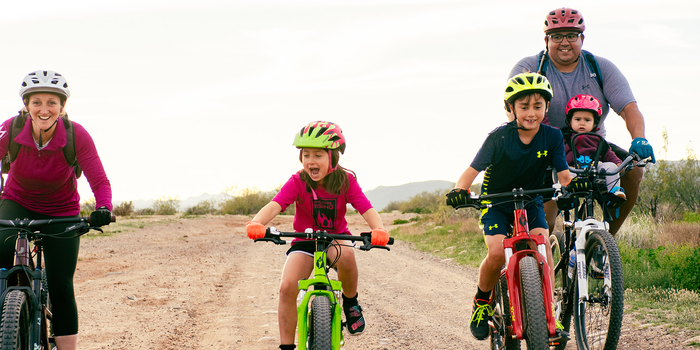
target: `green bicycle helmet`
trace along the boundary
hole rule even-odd
[[[343,154],[346,146],[345,138],[339,125],[331,122],[323,121],[314,121],[305,126],[296,134],[293,145],[299,148],[319,148],[331,150],[337,149]]]
[[[549,103],[553,96],[553,91],[549,82],[546,77],[537,73],[521,73],[511,78],[508,82],[504,95],[504,100],[506,104],[511,103],[511,104],[524,93],[529,92],[539,92]]]

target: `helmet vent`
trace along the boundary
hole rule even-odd
[[[533,77],[531,76],[527,76],[526,78],[530,84],[533,84]]]
[[[317,134],[319,135],[323,135],[328,129],[328,127],[322,127],[318,132]]]
[[[46,76],[48,76],[48,71],[43,71],[43,75]]]

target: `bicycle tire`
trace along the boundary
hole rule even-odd
[[[44,306],[48,312],[46,314],[42,312],[41,329],[41,336],[40,340],[42,345],[44,349],[51,350],[55,348],[55,343],[53,335],[52,320],[52,305],[48,289],[48,285],[46,272],[43,268],[41,278],[42,283],[41,294],[41,301]]]
[[[579,300],[578,286],[575,287],[575,295],[576,305],[574,309],[574,316],[576,332],[576,340],[579,349],[596,350],[613,350],[617,348],[622,324],[624,301],[624,289],[620,254],[614,239],[608,231],[593,231],[587,239],[585,244],[587,277],[589,298],[592,302]],[[611,290],[606,290],[602,274],[609,274],[611,282]],[[596,254],[603,254],[601,260],[596,263]],[[604,268],[600,272],[599,265],[602,260]]]
[[[24,292],[17,290],[11,290],[6,296],[3,302],[2,309],[2,315],[0,319],[0,350],[26,350],[30,348],[29,339],[30,326],[29,313],[29,303]]]
[[[311,302],[311,310],[309,324],[308,348],[311,350],[332,350],[332,309],[330,301],[326,296],[316,296]]]
[[[494,313],[491,319],[491,326],[490,349],[495,350],[519,350],[521,349],[519,340],[508,335],[508,327],[512,325],[512,321],[510,311],[510,305],[508,293],[507,280],[505,276],[501,276],[498,282],[494,288],[492,306]]]
[[[569,332],[571,325],[571,320],[573,312],[572,303],[573,289],[566,287],[569,282],[568,274],[568,261],[557,268],[558,263],[561,258],[562,250],[568,250],[565,241],[564,233],[557,231],[550,235],[550,243],[554,260],[555,269],[554,280],[552,284],[555,308],[557,311],[557,320],[564,326],[564,331]],[[564,350],[568,342],[566,339],[561,339],[558,345],[550,346],[550,350]]]
[[[540,273],[536,259],[530,256],[527,256],[520,260],[519,266],[520,276],[520,286],[522,295],[523,321],[523,329],[528,350],[549,350],[549,334],[547,325]]]

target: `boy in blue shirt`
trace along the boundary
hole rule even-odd
[[[467,204],[469,200],[469,189],[479,172],[485,171],[481,194],[508,192],[515,188],[532,189],[541,189],[549,166],[554,168],[561,183],[569,183],[572,179],[565,156],[563,135],[559,129],[541,124],[553,95],[552,88],[545,77],[536,73],[523,73],[510,78],[504,96],[505,108],[516,116],[514,120],[496,129],[490,133],[468,169],[461,175],[454,190],[447,194],[447,204],[454,206]],[[502,242],[507,233],[507,229],[514,221],[514,204],[497,205],[482,211],[480,226],[484,231],[488,254],[479,267],[478,289],[474,301],[470,329],[473,336],[480,341],[486,339],[489,334],[488,317],[484,317],[484,312],[490,317],[489,304],[492,290],[499,279],[501,269],[505,262],[505,256]],[[549,235],[548,227],[543,209],[542,197],[538,197],[526,206],[531,235]],[[548,239],[546,239],[547,249],[547,260],[550,267],[550,280],[554,280],[554,266]],[[587,184],[572,183],[574,189]]]

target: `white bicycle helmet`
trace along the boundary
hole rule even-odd
[[[28,74],[23,81],[20,90],[20,96],[23,100],[26,94],[40,92],[46,92],[55,93],[63,96],[67,99],[70,95],[70,93],[66,79],[60,74],[56,72],[48,70],[38,70]]]

